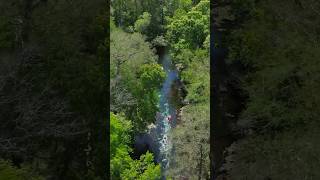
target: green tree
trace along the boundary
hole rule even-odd
[[[160,179],[160,166],[153,163],[153,155],[148,152],[144,155],[141,156],[139,160],[134,160],[130,157],[129,153],[132,151],[129,145],[130,143],[130,133],[132,129],[132,125],[131,125],[130,121],[126,120],[122,117],[118,115],[111,113],[110,116],[110,136],[111,144],[110,142],[111,149],[110,154],[111,152],[111,179],[125,179],[130,180],[137,179],[142,180],[155,179]]]
[[[161,86],[164,80],[166,75],[163,69],[160,65],[156,63],[151,63],[153,64],[145,64],[141,66],[140,71],[139,73],[138,71],[138,75],[141,81],[143,89],[147,90],[158,90]]]
[[[209,109],[210,104],[209,100],[210,94],[209,45],[210,41],[209,30],[209,1],[204,0],[194,4],[192,8],[185,8],[177,9],[172,18],[167,18],[168,22],[166,36],[170,44],[174,62],[179,71],[181,79],[184,83],[188,93],[184,100],[189,103],[181,108],[181,122],[172,131],[170,135],[174,147],[184,147],[182,148],[175,148],[175,152],[171,159],[171,165],[168,174],[169,177],[178,178],[182,176],[194,179],[209,179],[209,167],[210,163],[209,156],[209,128],[210,124]],[[188,3],[194,3],[189,0]]]
[[[181,108],[181,122],[176,128],[172,130],[172,134],[169,135],[173,140],[173,145],[177,147],[184,147],[182,148],[176,148],[175,153],[171,161],[171,166],[168,174],[173,177],[185,176],[194,179],[201,178],[205,179],[209,177],[209,169],[210,163],[209,154],[210,150],[209,146],[210,122],[210,81],[209,58],[207,53],[203,52],[205,50],[197,50],[202,52],[194,53],[197,54],[190,57],[196,59],[189,64],[188,68],[184,69],[181,73],[181,78],[186,82],[186,86],[188,93],[185,101],[189,102],[189,104]]]
[[[119,29],[117,29],[111,32],[111,59],[110,64],[111,74],[111,110],[124,112],[128,118],[132,120],[135,132],[146,130],[147,124],[153,122],[155,114],[157,110],[158,98],[159,100],[158,94],[160,86],[164,79],[165,74],[160,65],[156,64],[156,56],[152,50],[150,44],[144,41],[143,36],[139,33],[134,33],[132,34],[126,33]]]
[[[181,53],[185,49],[192,49],[201,48],[206,38],[209,34],[209,1],[203,0],[188,12],[181,11],[180,13],[176,13],[173,17],[168,20],[168,24],[166,27],[167,31],[166,36],[171,45],[174,57]]]
[[[184,11],[189,11],[192,7],[192,0],[166,0],[165,3],[165,14],[167,18],[174,16],[177,10],[179,11],[183,10]]]
[[[132,160],[128,154],[132,151],[131,150],[129,146],[131,138],[130,137],[130,131],[132,130],[132,126],[130,122],[131,121],[126,120],[120,116],[117,116],[112,113],[110,115],[110,139],[111,169],[110,167],[111,177],[117,178],[115,177],[120,177],[120,175],[125,169],[129,167],[129,164]]]
[[[142,33],[142,34],[146,33],[151,22],[151,14],[147,12],[144,12],[136,22],[135,21],[134,27],[136,31]]]
[[[136,179],[141,180],[150,180],[148,179],[156,180],[160,180],[161,175],[160,170],[160,165],[155,165],[153,161],[153,156],[151,153],[147,152],[146,154],[141,156],[140,159],[141,160],[132,161],[130,164],[130,168],[125,170],[121,175],[121,178],[125,180],[132,180]]]

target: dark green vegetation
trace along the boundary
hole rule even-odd
[[[237,122],[238,132],[242,134],[242,138],[230,147],[225,166],[230,179],[241,180],[247,179],[262,180],[266,179],[283,180],[320,179],[320,174],[318,170],[320,166],[319,155],[319,136],[320,124],[318,119],[320,111],[319,81],[320,57],[319,45],[320,19],[319,14],[320,2],[311,0],[303,1],[298,0],[294,1],[285,0],[281,1],[273,0],[262,1],[246,0],[237,0],[230,4],[234,25],[226,35],[230,38],[225,39],[222,45],[229,48],[228,67],[238,64],[240,87],[248,97],[245,101],[245,105]]]
[[[189,103],[181,109],[181,122],[176,128],[172,130],[172,137],[176,152],[173,156],[171,167],[168,174],[173,177],[187,177],[191,179],[209,179],[210,175],[209,170],[209,151],[210,123],[210,74],[209,51],[209,12],[210,10],[209,1],[203,0],[194,6],[186,6],[191,8],[178,9],[172,18],[168,18],[168,22],[166,35],[172,51],[172,57],[173,61],[179,69],[181,80],[185,83],[188,94],[184,100]]]
[[[156,64],[156,56],[150,48],[150,44],[145,41],[143,36],[139,33],[129,34],[111,24],[110,54],[111,52],[110,67],[110,89],[111,111],[117,113],[117,116],[111,113],[110,130],[111,142],[110,146],[111,150],[111,179],[160,179],[160,166],[153,163],[153,155],[150,153],[140,156],[140,160],[133,160],[130,156],[133,138],[135,134],[146,130],[146,126],[152,122],[157,109],[158,97],[158,92],[165,75],[160,65]],[[123,120],[125,118],[130,120]]]
[[[147,42],[144,34],[152,32],[150,28],[155,25],[151,23],[151,16],[146,7],[136,4],[136,6],[143,9],[140,16],[131,14],[136,14],[137,9],[131,9],[133,1],[120,1],[112,2],[111,24],[110,55],[110,101],[111,119],[110,124],[111,142],[110,146],[111,150],[111,170],[110,168],[111,179],[140,179],[144,180],[153,179],[160,179],[160,165],[154,164],[154,158],[153,154],[148,152],[142,155],[136,160],[131,157],[134,137],[136,134],[147,131],[147,126],[154,121],[155,116],[159,99],[159,91],[166,74],[157,62],[157,57],[151,43]],[[149,8],[155,4],[149,4]],[[130,16],[126,16],[127,12]]]
[[[150,0],[144,1],[140,0],[114,0],[111,5],[111,13],[112,17],[110,49],[111,53],[111,72],[110,76],[111,84],[110,89],[111,111],[117,115],[111,115],[111,132],[112,136],[111,145],[113,152],[111,159],[111,173],[113,179],[160,179],[160,166],[152,164],[153,157],[151,153],[144,154],[138,160],[134,160],[130,155],[132,151],[133,138],[136,134],[148,131],[147,126],[154,122],[159,102],[159,91],[165,78],[165,74],[161,66],[157,62],[158,58],[155,53],[155,49],[165,46],[169,49],[174,63],[178,69],[182,80],[186,85],[188,94],[185,100],[189,104],[182,108],[180,123],[172,133],[172,137],[176,152],[173,157],[172,161],[177,162],[170,166],[169,176],[177,178],[182,176],[192,179],[200,177],[204,179],[209,178],[209,97],[210,93],[209,86],[209,1],[173,0],[166,1]],[[128,140],[119,142],[118,136],[125,136]]]
[[[31,168],[27,166],[25,166],[18,168],[14,166],[9,162],[2,160],[0,162],[0,167],[1,179],[8,180],[20,180],[24,179],[37,180],[44,180],[44,178],[40,176]]]
[[[107,90],[104,65],[108,56],[107,49],[108,41],[104,42],[107,36],[108,24],[107,14],[108,6],[105,0],[89,0],[64,1],[48,0],[13,0],[7,1],[1,0],[0,5],[0,122],[0,158],[7,160],[0,163],[0,179],[50,179],[54,180],[93,179],[107,179],[106,166],[107,162],[106,149],[106,119],[105,114],[107,105],[106,98]]]

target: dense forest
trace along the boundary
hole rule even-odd
[[[111,165],[110,170],[112,179],[161,179],[165,177],[169,179],[185,178],[190,179],[209,179],[209,135],[210,131],[209,98],[210,94],[209,57],[209,46],[210,42],[209,27],[209,13],[210,9],[208,0],[193,1],[189,0],[170,0],[166,1],[150,0],[145,1],[133,0],[111,0],[110,39],[110,111]],[[157,162],[157,152],[148,147],[144,152],[137,154],[135,145],[136,138],[139,134],[149,132],[152,125],[156,124],[156,116],[159,111],[159,104],[162,86],[169,75],[160,62],[163,52],[168,52],[174,66],[178,72],[180,85],[178,89],[185,92],[179,104],[176,127],[171,129],[169,136],[173,144],[174,150],[169,160],[171,162],[168,170],[164,168],[162,163]]]
[[[108,50],[108,35],[109,25],[107,0],[76,0],[72,1],[60,0],[0,0],[0,125],[0,180],[45,179],[56,180],[89,179],[108,179],[107,173],[106,138],[107,110],[107,95],[108,91],[106,77],[108,71],[105,67],[109,55]]]
[[[139,179],[143,180],[164,179],[207,179],[256,180],[305,180],[320,179],[319,136],[320,124],[317,119],[320,111],[319,59],[320,2],[313,0],[219,0],[215,1],[203,0],[105,0],[0,0],[0,180],[66,180]],[[165,135],[168,158],[163,158],[159,147],[153,143],[155,137],[152,133],[161,124],[169,128]],[[214,104],[210,104],[210,94],[213,98]],[[210,111],[214,115],[210,123]],[[110,142],[106,137],[110,133]],[[210,79],[215,83],[210,86]]]
[[[228,124],[224,129],[232,136],[226,151],[215,156],[223,156],[223,162],[216,167],[217,179],[252,180],[285,180],[320,179],[319,169],[320,165],[319,157],[319,113],[320,97],[318,91],[320,87],[319,78],[320,59],[319,42],[319,11],[320,5],[319,1],[309,0],[281,0],[268,0],[264,1],[252,0],[236,0],[234,1],[219,1],[214,4],[213,14],[214,18],[214,31],[215,47],[219,54],[215,57],[222,62],[216,66],[223,69],[216,73],[219,78],[220,88],[218,100],[222,103],[221,107],[229,111],[219,117],[218,121],[225,120]],[[220,142],[215,142],[217,147]],[[233,107],[236,102],[237,107]]]

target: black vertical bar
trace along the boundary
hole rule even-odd
[[[211,0],[210,3],[210,173],[210,179],[214,180],[215,174],[215,167],[213,159],[213,151],[214,145],[213,147],[214,142],[213,131],[212,133],[213,127],[213,120],[214,122],[213,114],[215,110],[216,108],[217,110],[217,100],[216,96],[217,92],[217,84],[214,77],[216,70],[216,61],[214,61],[214,33],[213,35],[214,29],[214,15],[213,17],[214,7],[213,9],[214,0]]]

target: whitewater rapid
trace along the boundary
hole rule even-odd
[[[172,153],[172,143],[169,138],[168,135],[171,129],[175,125],[176,121],[176,110],[170,101],[173,84],[178,78],[178,72],[174,68],[171,61],[170,56],[166,53],[161,60],[162,66],[166,74],[166,78],[162,86],[160,93],[159,107],[159,111],[156,116],[156,125],[155,123],[156,129],[156,139],[158,147],[159,148],[157,158],[157,162],[161,164],[162,174],[165,175],[166,171],[170,165],[170,156]]]

